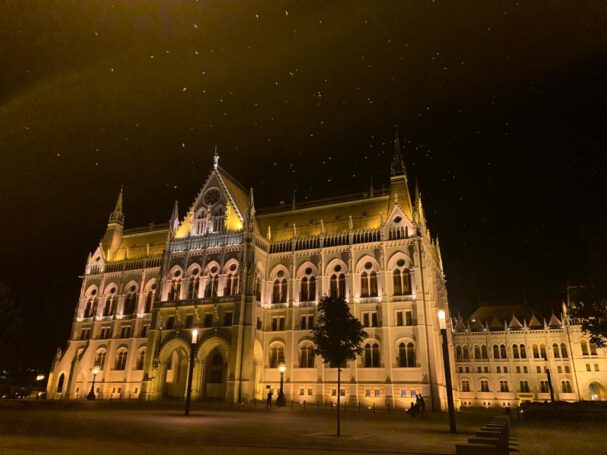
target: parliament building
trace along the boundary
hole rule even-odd
[[[56,352],[48,382],[48,398],[83,399],[92,389],[97,399],[184,399],[191,352],[193,356],[192,399],[240,402],[263,399],[270,388],[276,393],[280,383],[279,365],[285,365],[284,388],[287,400],[310,403],[334,403],[338,394],[351,405],[407,407],[421,392],[432,409],[446,409],[446,394],[438,311],[444,310],[450,323],[449,338],[456,401],[459,406],[510,406],[521,400],[542,400],[547,396],[542,382],[550,368],[558,399],[605,399],[606,354],[586,341],[578,326],[570,325],[566,314],[543,323],[535,317],[519,321],[512,310],[507,323],[480,315],[473,319],[450,318],[439,242],[428,229],[419,190],[412,199],[399,143],[395,138],[389,190],[303,204],[287,204],[264,210],[255,206],[254,195],[219,166],[217,152],[205,183],[184,214],[175,203],[168,225],[125,229],[121,191],[99,245],[88,255],[67,347]],[[341,389],[337,391],[337,370],[326,366],[314,352],[312,333],[318,300],[325,295],[345,298],[367,332],[361,356],[343,368]],[[195,343],[191,333],[199,331]]]

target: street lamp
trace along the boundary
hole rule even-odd
[[[456,433],[455,408],[454,404],[450,362],[446,320],[446,315],[444,310],[439,310],[438,313],[439,325],[442,338],[442,344],[445,378],[445,382],[447,397],[449,417],[450,429],[450,433]]]
[[[198,331],[197,329],[193,329],[191,334],[192,336],[190,350],[189,369],[188,376],[186,397],[185,410],[185,416],[189,415],[192,386],[193,369],[195,357],[195,346],[197,342]]]
[[[284,363],[280,363],[279,367],[280,377],[280,386],[279,393],[277,399],[277,407],[281,407],[286,405],[286,401],[283,388],[284,380],[284,374],[286,371],[286,366]]]
[[[92,370],[93,376],[93,380],[90,392],[87,394],[86,399],[89,400],[94,400],[96,399],[95,392],[94,390],[96,377],[100,370],[99,366],[94,366]]]

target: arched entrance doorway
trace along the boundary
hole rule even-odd
[[[175,348],[167,355],[167,359],[165,365],[165,373],[163,389],[163,397],[169,399],[184,399],[187,380],[189,356],[185,348],[181,346]]]
[[[590,383],[588,388],[589,396],[590,400],[595,401],[603,400],[605,399],[603,387],[598,383],[597,382],[593,382],[591,383]]]
[[[225,360],[220,350],[216,348],[209,353],[205,362],[205,372],[204,376],[205,380],[204,389],[204,396],[208,399],[223,399],[225,396],[226,374],[226,367]]]

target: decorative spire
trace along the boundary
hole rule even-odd
[[[215,145],[214,152],[214,163],[213,165],[215,170],[219,169],[218,168],[218,164],[220,156],[219,156],[218,152],[217,145]]]
[[[391,166],[391,175],[404,175],[406,172],[404,162],[402,157],[399,137],[398,132],[398,127],[396,127],[394,143],[394,151],[393,160]]]
[[[120,192],[117,199],[116,203],[115,208],[111,213],[109,219],[109,223],[113,223],[122,224],[124,223],[123,202],[123,186],[121,186]]]
[[[169,227],[171,232],[175,232],[177,229],[179,225],[179,215],[178,202],[179,201],[175,200],[171,216],[169,222]]]

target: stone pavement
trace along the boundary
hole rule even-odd
[[[395,454],[453,454],[456,442],[462,442],[499,410],[492,411],[480,410],[458,413],[458,435],[449,434],[447,415],[440,413],[430,413],[427,418],[413,419],[401,412],[345,412],[342,421],[342,438],[335,437],[335,413],[326,409],[271,409],[194,403],[190,417],[184,417],[182,403],[95,402],[23,401],[0,401],[0,455],[83,453],[87,455],[106,454],[219,454],[228,453],[236,455],[262,453],[267,455],[284,454],[367,454],[372,453]],[[566,451],[537,451],[538,446],[532,444],[533,451],[526,450],[526,440],[530,436],[525,423],[519,427],[522,453],[572,453]],[[542,422],[529,422],[530,428],[534,435],[542,435]],[[550,427],[553,439],[566,439],[566,433],[558,434],[558,430]],[[594,453],[591,446],[587,446],[584,455]],[[559,450],[560,445],[552,443],[549,447]]]

